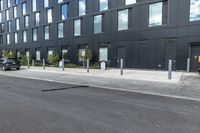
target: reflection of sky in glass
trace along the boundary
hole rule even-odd
[[[63,23],[59,23],[58,26],[58,38],[63,38],[64,36],[64,24]]]
[[[79,19],[77,20],[75,20],[74,23],[74,36],[80,36],[81,32],[81,20]]]
[[[14,40],[15,38],[14,42],[17,43],[18,43],[18,34],[16,33],[14,33]]]
[[[62,20],[66,20],[67,18],[67,4],[63,4],[65,5],[62,5],[61,9],[62,15]]]
[[[7,44],[10,44],[10,34],[7,34]]]
[[[26,13],[26,3],[23,3],[22,6],[22,10],[24,16]]]
[[[49,0],[44,0],[44,6],[45,8],[49,6]]]
[[[85,15],[86,13],[86,4],[85,0],[79,0],[79,16]]]
[[[136,0],[126,0],[125,5],[128,5],[136,3]]]
[[[14,7],[14,18],[18,17],[17,16],[17,7]]]
[[[27,42],[27,31],[23,31],[23,42]]]
[[[15,4],[18,4],[19,2],[19,0],[15,0]]]
[[[26,16],[25,19],[25,27],[27,28],[29,25],[29,16]]]
[[[40,15],[41,14],[37,13],[35,15],[35,25],[38,26],[39,25],[40,17],[39,19]]]
[[[47,17],[47,22],[50,23],[52,22],[52,9],[48,9],[47,13],[48,17],[47,15],[48,19]]]
[[[2,13],[0,13],[0,23],[2,23]]]
[[[36,11],[36,0],[32,0],[32,11]]]
[[[200,20],[200,0],[191,0],[190,7],[190,21],[195,21]]]
[[[108,61],[108,48],[100,48],[99,51],[99,61]]]
[[[63,2],[63,0],[58,0],[58,4],[59,3]]]
[[[101,11],[109,9],[108,8],[108,0],[99,0],[100,8],[99,6],[100,10]]]
[[[49,26],[45,26],[45,40],[48,40],[49,38]]]
[[[20,26],[19,27],[20,23],[19,25],[19,19],[16,19],[16,30],[19,30]]]
[[[150,5],[149,14],[149,26],[153,26],[162,25],[162,7],[163,3],[161,2],[153,4]]]
[[[37,29],[33,29],[33,41],[37,41]]]
[[[94,17],[94,33],[101,33],[102,31],[102,15],[98,15]]]
[[[124,30],[128,29],[128,9],[120,11],[118,13],[118,30]]]

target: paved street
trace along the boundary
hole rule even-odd
[[[0,75],[0,133],[199,133],[200,129],[199,122],[200,124],[200,102],[188,100],[170,98],[158,96],[135,93],[117,90],[112,90],[87,86],[73,85],[37,80],[10,77]]]

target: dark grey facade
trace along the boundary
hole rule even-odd
[[[167,12],[163,17],[164,24],[159,26],[149,27],[149,4],[161,1],[163,0],[137,0],[137,3],[126,6],[125,7],[124,0],[109,0],[109,9],[104,11],[99,12],[99,5],[98,0],[87,0],[86,11],[86,15],[78,16],[78,0],[65,0],[62,3],[58,4],[57,0],[49,0],[49,7],[44,9],[43,0],[37,0],[37,11],[32,12],[31,0],[26,0],[27,4],[27,13],[30,17],[29,24],[29,28],[24,28],[24,17],[21,12],[22,4],[25,0],[21,0],[18,6],[18,12],[20,20],[20,30],[18,31],[18,43],[14,44],[15,20],[16,18],[11,17],[12,25],[11,32],[9,32],[10,36],[10,45],[6,44],[7,24],[6,19],[5,21],[6,0],[4,0],[4,9],[1,11],[3,15],[3,21],[5,25],[5,32],[0,34],[2,43],[0,46],[1,50],[5,49],[22,51],[29,50],[33,58],[35,55],[35,50],[39,48],[41,51],[41,58],[46,58],[48,48],[54,48],[61,55],[61,51],[63,47],[67,48],[69,52],[68,54],[69,60],[73,63],[78,63],[78,49],[81,48],[87,47],[93,50],[94,57],[92,61],[97,63],[99,60],[99,47],[108,47],[108,55],[109,65],[112,67],[118,67],[118,59],[123,58],[125,59],[125,67],[130,68],[161,69],[166,69],[168,60],[173,58],[173,66],[175,70],[186,70],[187,62],[187,58],[191,58],[191,66],[192,70],[196,70],[196,64],[194,56],[200,55],[200,21],[190,22],[190,0],[168,0],[165,7]],[[128,30],[118,31],[118,11],[123,9],[129,9],[129,17]],[[103,14],[103,19],[102,26],[103,32],[98,34],[94,34],[93,29],[93,17],[99,14]],[[74,34],[74,20],[79,19],[80,17],[82,21],[81,28],[81,36],[75,37]],[[68,19],[63,21],[61,19],[61,5],[67,2],[69,6]],[[58,29],[57,27],[59,22],[64,22],[64,38],[58,40]],[[44,25],[50,25],[50,40],[44,40]],[[46,18],[48,8],[52,8],[53,22],[48,24]],[[34,26],[34,12],[40,12],[40,26]],[[32,32],[33,28],[38,28],[38,40],[33,43]],[[27,43],[23,43],[22,38],[22,31],[26,29],[27,31]],[[13,0],[11,0],[10,16],[13,16],[13,6],[15,6]]]

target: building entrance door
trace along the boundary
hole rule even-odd
[[[190,58],[191,62],[190,66],[191,64],[191,71],[196,72],[194,71],[198,71],[198,67],[199,67],[197,60],[197,57],[200,56],[200,45],[196,45],[198,46],[192,46],[191,49],[191,57]]]
[[[118,67],[120,67],[120,59],[123,59],[124,69],[125,67],[125,63],[126,59],[125,61],[126,57],[126,50],[124,46],[120,46],[122,47],[118,47],[117,50],[117,58],[118,56],[117,61]]]
[[[168,70],[168,64],[169,60],[172,60],[173,65],[173,69],[175,72],[176,68],[176,39],[166,39],[165,42],[165,69]]]

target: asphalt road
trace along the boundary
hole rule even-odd
[[[110,90],[99,88],[95,88],[87,86],[80,86],[43,81],[38,80],[34,80],[4,76],[0,76],[0,133],[200,133],[200,102],[149,95],[114,90]]]

